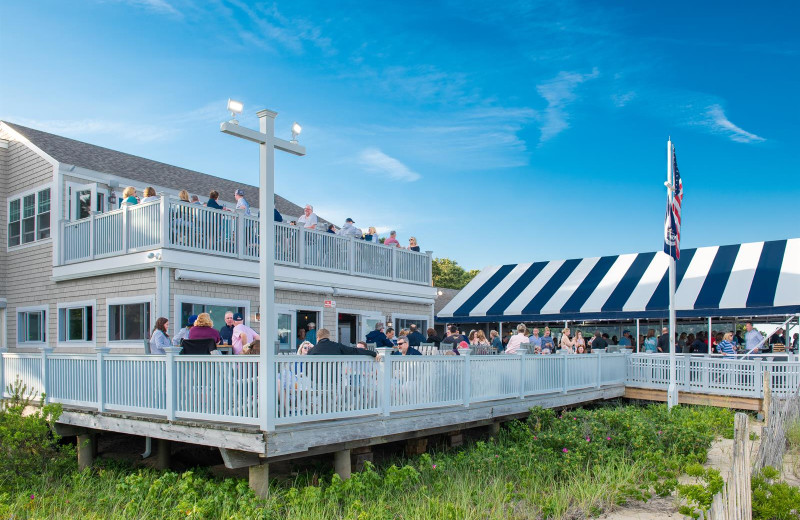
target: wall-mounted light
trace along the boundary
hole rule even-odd
[[[235,115],[243,113],[243,103],[229,98],[227,104],[227,109],[231,114],[232,118],[229,123],[238,124],[238,120],[237,120]]]
[[[147,259],[150,260],[155,260],[160,261],[162,258],[162,254],[159,252],[152,252],[152,251],[147,254]]]

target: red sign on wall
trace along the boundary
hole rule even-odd
[[[336,302],[333,300],[325,300],[324,303],[324,307],[327,308],[335,308],[336,306]]]

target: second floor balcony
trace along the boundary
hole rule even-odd
[[[260,219],[237,212],[223,211],[161,197],[160,201],[130,206],[75,221],[65,221],[60,224],[60,249],[58,257],[59,266],[158,249],[170,249],[257,262],[259,258]],[[431,255],[370,242],[358,238],[341,236],[283,223],[273,223],[275,238],[275,264],[429,286],[431,282]]]

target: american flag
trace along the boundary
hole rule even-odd
[[[664,252],[678,260],[680,257],[680,239],[681,217],[681,207],[683,195],[683,184],[679,173],[674,145],[672,151],[673,186],[674,190],[674,201],[671,205],[669,195],[667,201],[667,207],[665,219],[665,235]]]

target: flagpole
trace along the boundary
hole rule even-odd
[[[676,288],[676,261],[674,255],[670,253],[669,260],[669,270],[668,274],[669,282],[669,334],[670,356],[670,374],[668,392],[668,407],[669,409],[678,404],[678,396],[676,382],[676,344],[675,340],[676,324],[675,296]],[[672,147],[671,139],[669,138],[667,148],[667,185],[670,209],[674,206],[675,188],[673,184],[674,180],[673,174]]]

